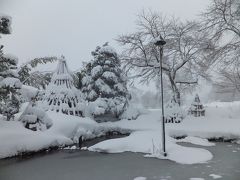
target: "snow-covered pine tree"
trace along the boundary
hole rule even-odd
[[[21,87],[21,83],[19,79],[18,80],[18,75],[15,70],[17,69],[17,58],[14,57],[3,53],[3,45],[0,45],[0,113],[7,117],[7,121],[13,119],[15,112],[16,114],[19,110],[19,102],[18,95],[19,95],[18,91]],[[10,27],[11,21],[9,17],[7,16],[0,16],[0,34],[10,34],[11,31]]]
[[[50,63],[57,61],[57,57],[51,56],[53,57],[47,57],[35,58],[25,63],[18,68],[18,72],[20,81],[25,85],[32,86],[39,89],[45,89],[48,84],[50,83],[52,74],[51,72],[40,72],[35,70],[35,67],[36,69],[38,65]]]
[[[121,69],[120,61],[117,54],[115,50],[106,43],[101,47],[97,47],[95,51],[92,52],[93,60],[86,65],[84,76],[82,80],[82,91],[85,95],[88,102],[89,102],[90,114],[94,116],[97,121],[108,120],[114,119],[119,117],[125,110],[128,103],[129,95],[126,85],[126,79]]]
[[[190,109],[189,110],[189,114],[194,116],[196,117],[205,116],[205,111],[204,107],[201,102],[199,97],[198,94],[196,94],[194,100],[191,105]]]
[[[59,62],[56,70],[52,77],[50,84],[47,86],[42,99],[43,103],[43,108],[45,109],[54,111],[59,112],[70,115],[82,116],[85,106],[83,102],[83,99],[80,91],[76,89],[73,83],[73,78],[67,66],[65,58],[62,56],[59,60]]]
[[[174,96],[167,104],[165,107],[165,122],[168,123],[180,123],[183,119],[184,117],[183,112],[179,104],[175,101]]]

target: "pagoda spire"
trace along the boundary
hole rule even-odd
[[[64,56],[61,56],[61,59],[59,59],[58,65],[56,70],[52,77],[51,82],[52,83],[58,86],[64,86],[66,88],[70,88],[70,89],[74,87],[73,84],[73,79],[67,65],[66,60]]]
[[[191,105],[190,110],[189,108],[188,114],[192,115],[196,117],[205,116],[205,110],[203,104],[201,102],[198,94],[196,94],[194,100]]]

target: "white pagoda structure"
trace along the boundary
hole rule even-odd
[[[205,116],[205,109],[202,103],[201,102],[199,97],[197,93],[196,95],[193,102],[192,102],[191,106],[189,110],[189,114],[194,116],[195,117]]]
[[[50,83],[47,87],[44,94],[42,101],[45,109],[58,112],[60,112],[70,115],[83,116],[84,104],[82,100],[82,96],[80,91],[76,89],[73,82],[73,78],[67,66],[66,60],[65,59],[63,55],[59,60],[57,68],[53,75]]]

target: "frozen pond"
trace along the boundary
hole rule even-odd
[[[187,165],[176,164],[176,163],[166,160],[159,160],[152,158],[144,158],[142,154],[136,153],[108,154],[88,152],[87,151],[67,150],[63,150],[55,152],[38,155],[34,155],[32,158],[26,159],[15,158],[3,160],[0,160],[0,180],[41,180],[45,179],[50,180],[132,180],[136,177],[145,177],[149,180],[187,180],[191,178],[201,178],[206,180],[210,180],[222,176],[220,179],[227,180],[240,180],[240,145],[228,143],[216,143],[216,146],[210,147],[204,147],[213,153],[214,157],[211,161],[205,164]],[[189,146],[194,146],[187,144],[183,144]],[[221,175],[219,176],[213,176],[215,175]]]

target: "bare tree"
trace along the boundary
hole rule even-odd
[[[216,66],[217,72],[218,70],[219,80],[215,84],[220,88],[220,92],[224,93],[227,92],[236,90],[240,91],[239,85],[240,81],[239,71],[240,67],[239,59],[240,55],[240,0],[212,0],[210,5],[206,11],[202,15],[203,19],[202,20],[202,31],[208,31],[211,35],[211,40],[217,43],[218,47],[216,52],[217,56],[215,56]]]
[[[147,13],[143,12],[138,16],[137,27],[137,32],[130,34],[119,36],[117,40],[120,44],[124,46],[124,49],[122,57],[122,61],[124,62],[127,73],[135,71],[137,73],[135,77],[141,77],[142,82],[148,82],[159,75],[160,70],[159,57],[159,50],[154,44],[154,40],[161,35],[167,43],[164,47],[163,66],[162,68],[164,73],[168,80],[171,89],[174,95],[174,100],[180,105],[180,86],[188,86],[197,83],[198,74],[204,76],[204,71],[202,70],[207,68],[206,63],[210,63],[208,55],[213,47],[207,37],[208,37],[207,31],[199,32],[200,27],[198,23],[194,22],[182,22],[177,18],[168,19],[156,13],[151,12]]]
[[[212,0],[211,4],[208,8],[205,13],[202,14],[204,24],[204,28],[202,29],[207,29],[212,31],[213,35],[213,39],[214,38],[219,40],[226,32],[231,33],[232,37],[231,42],[239,43],[240,33],[240,4],[239,0]]]
[[[230,65],[226,66],[219,71],[218,76],[219,74],[218,79],[214,84],[217,88],[218,89],[217,93],[227,93],[236,92],[236,91],[240,92],[240,62],[235,62]]]

